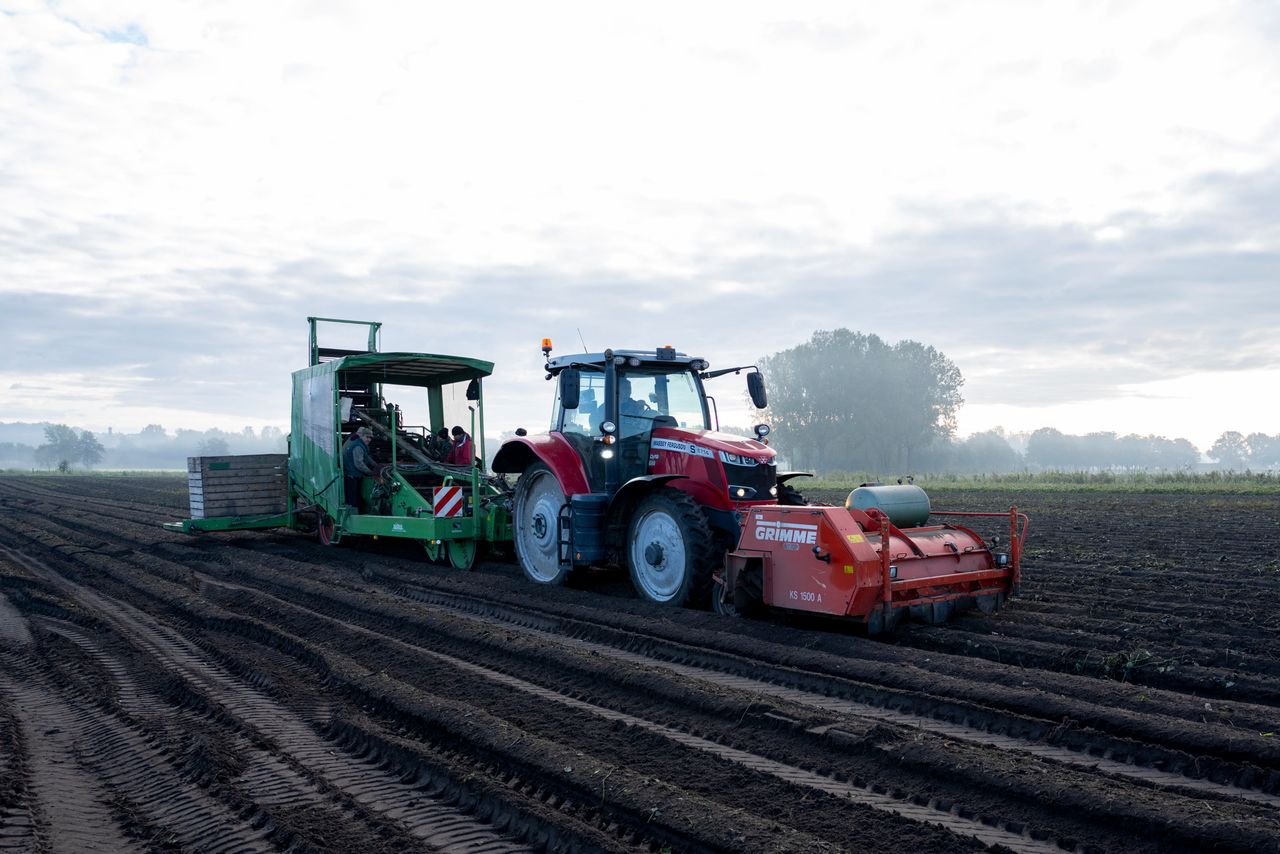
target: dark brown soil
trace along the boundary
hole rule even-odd
[[[934,492],[935,507],[1003,510],[1015,502],[1033,518],[1021,593],[997,615],[963,615],[945,627],[905,624],[888,639],[869,639],[845,624],[774,615],[745,622],[637,601],[621,571],[590,572],[563,589],[535,587],[510,562],[492,561],[464,574],[429,564],[412,543],[353,541],[329,549],[293,531],[182,537],[159,526],[185,514],[185,484],[176,478],[0,478],[0,850],[109,850],[478,851],[1056,851],[1280,851],[1280,501],[1273,497]]]

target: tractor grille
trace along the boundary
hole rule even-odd
[[[723,464],[731,500],[769,500],[774,497],[771,492],[776,483],[776,466],[772,464],[765,464],[746,466],[724,462]],[[748,491],[747,496],[739,497],[736,493],[737,487],[745,487]]]

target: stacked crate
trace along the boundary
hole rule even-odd
[[[199,519],[227,516],[271,515],[288,511],[288,454],[261,454],[254,455],[188,457],[188,477],[191,519]]]

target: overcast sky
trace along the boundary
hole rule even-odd
[[[384,321],[383,348],[487,357],[498,365],[486,392],[490,432],[545,423],[550,401],[538,341],[550,335],[561,350],[642,347],[671,344],[723,366],[756,360],[835,326],[934,345],[966,376],[959,430],[1109,430],[1189,438],[1204,449],[1224,430],[1280,432],[1280,5],[1273,2],[639,3],[128,2],[0,0],[0,382],[6,420],[59,420],[90,428],[288,426],[289,372],[304,365],[308,314]]]

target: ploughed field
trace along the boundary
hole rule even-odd
[[[223,851],[950,851],[1280,851],[1280,501],[1274,496],[932,492],[935,508],[1025,510],[1033,519],[1021,594],[995,616],[967,615],[944,627],[905,624],[888,640],[869,640],[845,625],[799,618],[746,621],[652,607],[636,600],[622,571],[599,571],[563,590],[536,587],[498,556],[466,574],[428,564],[410,543],[382,541],[327,547],[294,532],[182,536],[159,527],[186,514],[185,483],[170,478],[0,477],[0,850]]]

